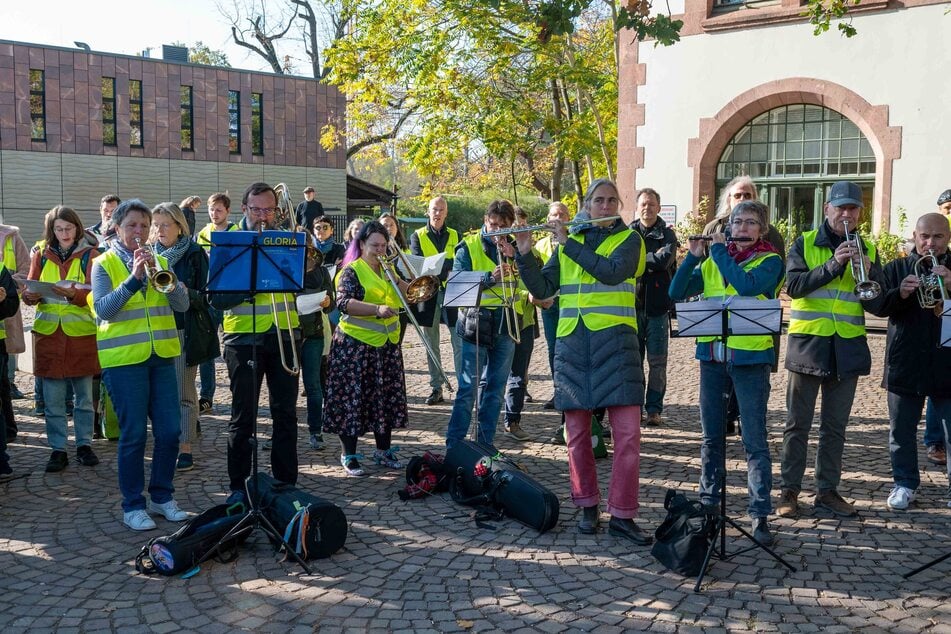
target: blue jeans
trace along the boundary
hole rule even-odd
[[[556,336],[559,314],[559,304],[557,299],[549,309],[540,309],[544,333],[548,349],[549,370],[553,376],[554,356]]]
[[[199,365],[200,387],[199,400],[213,401],[216,388],[216,383],[215,360],[209,360]],[[222,320],[222,312],[209,305],[209,313],[212,319],[212,324],[216,331],[221,324]]]
[[[486,386],[479,396],[478,429],[478,440],[491,445],[493,444],[504,391],[510,371],[514,352],[514,342],[505,334],[496,334],[493,347],[490,349],[481,344],[478,349],[478,363],[480,374]],[[462,339],[461,364],[457,369],[458,390],[455,396],[452,412],[447,426],[446,439],[446,447],[452,447],[456,442],[465,438],[469,430],[476,391],[476,378],[477,352],[475,344]]]
[[[923,443],[926,447],[935,446],[945,447],[945,437],[941,419],[934,410],[933,401],[930,397],[926,400],[925,419],[925,428],[923,436]]]
[[[153,448],[151,474],[148,490],[153,502],[160,504],[170,501],[174,493],[173,481],[179,449],[180,421],[180,405],[177,378],[173,362],[153,359],[141,364],[103,369],[103,379],[119,420],[120,437],[118,442],[117,459],[119,488],[123,498],[122,507],[125,512],[146,509],[146,502],[142,493],[144,485],[144,462],[148,420],[152,421]]]
[[[321,373],[321,361],[324,344],[323,337],[309,337],[303,340],[301,348],[301,375],[304,388],[306,392],[308,430],[310,434],[321,434],[323,415],[322,417],[323,396],[320,379]]]
[[[918,463],[918,453],[916,440],[917,430],[925,400],[924,396],[910,396],[887,392],[890,428],[889,435],[889,448],[894,484],[914,490],[920,486],[920,475]],[[951,427],[951,399],[931,398],[934,416],[942,425],[942,436],[945,432],[945,427]]]
[[[719,479],[723,466],[723,441],[725,433],[726,410],[730,378],[735,386],[742,422],[742,438],[747,458],[749,503],[748,512],[752,518],[768,517],[772,511],[770,495],[772,484],[771,463],[766,431],[766,410],[770,389],[770,364],[738,365],[701,361],[700,370],[700,411],[702,431],[700,495],[702,504],[717,505],[720,492]]]
[[[666,392],[667,378],[666,374],[668,353],[669,335],[669,320],[666,314],[658,316],[648,316],[644,311],[639,311],[637,315],[638,321],[638,335],[640,347],[641,359],[646,358],[648,365],[645,404],[644,409],[649,413],[662,413],[664,396]]]
[[[48,442],[51,449],[58,451],[66,451],[68,425],[66,407],[68,386],[71,386],[74,393],[74,431],[76,448],[91,445],[95,415],[93,407],[92,376],[61,379],[43,378],[43,387],[45,410],[45,423]]]

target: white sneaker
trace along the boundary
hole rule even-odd
[[[179,508],[177,503],[174,499],[161,504],[150,501],[148,505],[148,510],[161,514],[169,521],[176,522],[180,522],[188,519],[189,514]]]
[[[889,509],[896,510],[906,510],[916,497],[916,492],[908,488],[900,486],[895,486],[892,490],[887,500],[887,505]]]
[[[140,509],[124,513],[123,518],[124,524],[133,530],[139,531],[143,531],[156,529],[156,525],[145,510]]]

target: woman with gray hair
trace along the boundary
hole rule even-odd
[[[530,292],[537,297],[550,297],[560,293],[554,364],[555,409],[564,412],[567,440],[572,501],[584,510],[577,529],[583,534],[596,534],[599,521],[600,493],[591,439],[592,410],[606,407],[613,433],[614,453],[607,505],[611,517],[607,532],[642,546],[652,543],[651,535],[633,522],[639,511],[640,410],[644,400],[644,380],[638,341],[635,302],[636,278],[644,272],[646,258],[641,237],[620,220],[598,221],[618,214],[621,203],[615,182],[600,178],[591,183],[584,198],[582,213],[592,222],[574,227],[571,233],[560,219],[548,223],[560,248],[541,269],[532,251],[531,233],[515,233],[518,251],[516,260],[522,279]],[[500,248],[507,257],[515,255],[511,246],[503,242]]]
[[[742,437],[748,464],[749,511],[754,539],[768,547],[773,541],[767,519],[772,511],[770,493],[772,486],[771,463],[766,432],[766,410],[770,387],[769,375],[775,356],[771,335],[753,335],[731,338],[697,337],[695,357],[700,361],[700,413],[702,430],[700,496],[703,505],[715,508],[720,491],[720,477],[724,458],[722,452],[729,387],[731,381],[736,391],[742,422]],[[743,201],[733,207],[729,220],[732,235],[729,243],[725,233],[713,233],[709,257],[705,258],[705,240],[695,239],[688,240],[689,252],[672,280],[669,293],[676,302],[703,292],[704,299],[722,299],[737,295],[762,299],[775,298],[783,283],[784,265],[774,246],[763,239],[768,215],[766,206],[757,201]]]

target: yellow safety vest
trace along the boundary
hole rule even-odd
[[[214,231],[216,231],[214,223],[209,223],[199,231],[196,239],[196,243],[205,248],[208,249],[212,246],[210,234]],[[238,226],[234,223],[230,223],[226,231],[238,231]]]
[[[387,342],[398,343],[400,330],[399,317],[379,318],[375,316],[355,316],[345,313],[341,313],[338,327],[346,334],[370,346],[381,347]],[[383,274],[377,274],[361,257],[347,265],[354,270],[364,291],[364,301],[372,304],[385,305],[397,311],[401,306],[401,301],[393,286]]]
[[[166,295],[157,292],[147,280],[143,288],[145,292],[137,291],[112,320],[99,320],[97,334],[97,344],[99,361],[102,368],[120,367],[145,362],[153,353],[163,358],[172,358],[182,354],[174,316]],[[119,287],[129,276],[130,271],[115,252],[108,251],[95,259],[109,275],[113,289]],[[167,268],[167,260],[162,256],[156,256],[157,266],[161,269]]]
[[[463,241],[469,253],[473,271],[493,272],[498,264],[487,255],[482,246],[481,230],[478,234],[467,236]],[[481,294],[480,307],[495,308],[503,305],[503,293],[500,282],[489,288],[484,288]],[[504,280],[514,290],[514,276],[510,276]]]
[[[259,293],[254,296],[254,305],[250,302],[243,302],[229,309],[224,312],[222,326],[225,333],[233,334],[264,333],[268,332],[274,324],[272,304],[272,298],[277,309],[278,323],[278,329],[283,330],[299,327],[299,318],[296,309],[296,302],[295,295],[291,293]],[[285,300],[290,311],[285,311]]]
[[[813,291],[804,297],[792,299],[788,333],[824,336],[838,335],[843,338],[853,338],[866,335],[864,310],[859,299],[854,292],[855,282],[850,266],[846,266],[844,274],[820,288]],[[806,263],[810,270],[821,266],[834,255],[831,248],[816,246],[815,242],[818,230],[803,233],[803,250]],[[877,262],[877,253],[874,245],[863,241],[866,252],[872,263]]]
[[[542,257],[545,264],[550,259],[552,255],[558,247],[557,243],[553,239],[551,235],[548,235],[537,242],[534,248]]]
[[[4,245],[3,264],[6,268],[6,269],[15,273],[17,270],[17,266],[14,242],[14,235],[10,233]],[[81,237],[80,235],[77,239]]]
[[[425,257],[430,257],[438,254],[439,252],[435,245],[431,240],[428,234],[428,224],[414,232],[418,237],[421,250]],[[448,238],[445,251],[447,261],[453,261],[455,250],[459,242],[458,231],[448,227],[444,229],[448,232]]]
[[[558,249],[560,273],[559,318],[556,337],[566,337],[574,331],[580,319],[589,330],[596,331],[622,325],[626,325],[637,331],[635,303],[636,293],[636,279],[643,274],[646,264],[646,256],[640,236],[629,229],[610,234],[594,251],[606,258],[633,233],[641,243],[638,265],[634,276],[617,285],[602,284],[567,255],[563,249]],[[570,239],[584,243],[585,233],[570,235]]]
[[[45,335],[53,334],[60,325],[66,335],[76,337],[94,335],[97,329],[92,313],[87,306],[80,307],[70,303],[58,303],[42,301],[37,306],[33,329],[34,332]],[[83,257],[79,253],[71,262],[65,280],[73,281],[79,284],[86,284],[85,272],[82,265]],[[53,283],[60,281],[60,267],[54,262],[47,259],[40,273],[39,281]]]
[[[725,279],[712,258],[706,258],[700,266],[704,284],[704,299],[721,300],[728,296],[738,295],[733,285],[725,284]],[[745,335],[727,338],[727,348],[736,350],[757,351],[773,349],[772,335]],[[771,257],[780,258],[777,253],[760,253],[743,263],[743,270],[749,272]],[[720,337],[712,336],[697,337],[697,343],[717,341]],[[769,298],[764,294],[759,294],[755,298],[764,300]]]

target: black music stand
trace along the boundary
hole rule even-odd
[[[449,273],[444,298],[443,307],[469,308],[480,309],[482,291],[485,287],[485,271],[454,271]],[[477,323],[475,334],[476,355],[475,362],[476,370],[474,379],[475,383],[475,412],[476,432],[474,440],[478,441],[479,418],[479,404],[482,392],[482,376],[479,357],[479,328]],[[470,420],[469,433],[471,434],[472,425]],[[459,369],[457,369],[457,383],[459,380],[458,375]]]
[[[209,279],[203,290],[206,294],[223,293],[242,293],[249,295],[252,308],[252,324],[256,324],[256,310],[255,296],[260,293],[289,292],[301,292],[303,288],[304,263],[306,246],[305,234],[281,231],[233,231],[229,232],[212,232],[209,271]],[[216,554],[221,546],[250,526],[252,531],[258,527],[289,556],[297,562],[307,574],[313,574],[309,566],[266,517],[261,507],[257,481],[259,472],[257,430],[260,393],[254,403],[254,413],[249,442],[252,452],[251,474],[245,482],[249,511],[195,566],[199,565]],[[250,366],[253,371],[254,386],[258,387],[257,336],[252,339]],[[296,345],[292,335],[290,345]]]
[[[677,304],[678,330],[672,332],[671,337],[717,336],[725,345],[728,337],[774,334],[779,333],[781,328],[781,306],[779,300],[762,300],[729,295],[725,300],[705,300]],[[713,554],[723,561],[758,548],[764,551],[794,573],[796,569],[770,548],[757,540],[726,513],[726,408],[724,403],[724,416],[721,422],[721,459],[719,479],[720,495],[719,513],[711,516],[713,524],[712,538],[694,588],[694,592],[699,592]],[[754,544],[730,554],[726,549],[726,528],[729,524]]]

